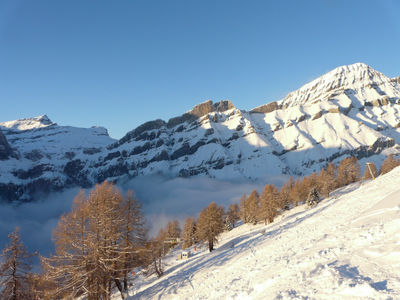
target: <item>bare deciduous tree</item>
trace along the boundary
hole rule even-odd
[[[42,258],[42,262],[47,279],[55,283],[55,288],[53,292],[53,297],[76,297],[85,293],[89,299],[110,299],[113,283],[120,290],[122,299],[126,297],[127,284],[122,288],[121,280],[127,281],[127,273],[134,265],[133,261],[138,252],[137,248],[143,238],[142,234],[143,224],[140,213],[140,207],[130,194],[125,199],[112,183],[104,182],[93,189],[88,196],[81,191],[74,200],[73,208],[71,212],[61,217],[53,237],[55,242],[56,254],[48,258]]]
[[[387,173],[396,167],[399,166],[400,162],[399,160],[395,160],[393,154],[390,154],[383,162],[381,166],[380,173],[381,175]]]
[[[6,245],[1,254],[2,263],[0,263],[0,298],[6,300],[11,300],[28,299],[33,298],[30,293],[29,276],[31,268],[31,259],[33,255],[28,253],[20,238],[18,226],[14,231],[8,235],[10,242]]]

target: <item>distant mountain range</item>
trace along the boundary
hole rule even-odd
[[[205,101],[184,114],[166,121],[158,120],[146,122],[128,133],[119,140],[112,139],[103,127],[81,128],[58,125],[45,116],[0,123],[0,199],[7,202],[32,201],[38,194],[61,190],[67,187],[79,186],[87,188],[105,180],[117,181],[150,174],[160,174],[170,177],[206,176],[219,179],[234,180],[240,179],[259,180],[282,174],[301,175],[317,171],[331,161],[338,161],[348,155],[354,155],[363,162],[369,160],[380,162],[386,153],[398,153],[400,140],[400,78],[389,78],[361,62],[351,65],[339,67],[287,95],[284,99],[263,105],[248,111],[238,109],[228,100],[216,103]]]

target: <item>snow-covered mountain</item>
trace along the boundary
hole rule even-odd
[[[65,126],[60,126],[50,121],[46,115],[38,117],[0,123],[0,198],[4,201],[28,201],[44,193],[60,190],[68,186],[78,185],[84,187],[89,187],[94,183],[85,176],[90,177],[90,172],[94,162],[99,160],[100,156],[107,151],[106,146],[116,141],[109,137],[106,129],[101,127],[93,127],[88,129]],[[83,172],[81,166],[88,166]]]
[[[188,260],[177,260],[178,248],[165,258],[165,274],[159,279],[154,275],[146,279],[139,271],[132,279],[133,283],[128,299],[300,299],[399,299],[400,295],[400,166],[389,173],[368,182],[356,183],[333,192],[331,197],[323,200],[315,207],[310,209],[303,205],[286,212],[269,225],[260,224],[256,225],[245,224],[221,235],[216,249],[209,254],[207,247],[190,248],[192,255]],[[113,299],[120,299],[119,293],[115,292]]]
[[[400,99],[400,78],[390,78],[362,63],[337,68],[291,93],[282,100],[266,104],[249,111],[240,110],[229,101],[214,103],[207,101],[196,106],[190,111],[169,121],[157,120],[148,122],[129,132],[118,141],[109,137],[106,130],[98,127],[86,129],[57,125],[44,116],[28,119],[0,123],[0,178],[0,198],[9,201],[34,199],[36,193],[62,189],[74,185],[88,187],[105,179],[118,180],[144,175],[159,174],[170,177],[208,176],[220,179],[243,179],[252,180],[263,179],[284,173],[294,175],[308,174],[323,167],[329,161],[340,160],[347,155],[354,155],[363,160],[373,160],[379,163],[383,158],[385,152],[398,152],[400,140],[400,119],[398,115]]]

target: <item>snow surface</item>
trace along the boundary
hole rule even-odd
[[[330,198],[323,200],[316,208],[308,209],[304,206],[297,207],[287,212],[270,225],[241,225],[231,231],[222,234],[217,249],[209,254],[204,246],[185,262],[174,259],[179,252],[176,248],[166,259],[166,268],[164,276],[159,279],[152,277],[146,278],[139,274],[135,275],[129,299],[400,299],[400,167],[380,177],[375,180],[351,185],[333,192]],[[119,299],[118,294],[114,294],[114,299]]]

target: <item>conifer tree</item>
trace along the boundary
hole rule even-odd
[[[314,171],[311,175],[304,177],[301,183],[300,195],[301,201],[306,201],[308,197],[309,194],[313,189],[318,187],[318,177],[316,173]]]
[[[309,193],[309,195],[307,199],[307,204],[309,207],[313,207],[317,205],[320,201],[320,197],[317,188],[313,188]]]
[[[230,205],[227,212],[227,216],[226,220],[228,224],[230,229],[234,228],[235,227],[235,223],[240,219],[239,214],[239,207],[235,202],[234,204],[230,204]]]
[[[297,179],[294,184],[292,190],[291,188],[290,197],[293,205],[296,206],[301,202],[305,200],[302,197],[302,185],[300,179]]]
[[[361,173],[360,166],[357,159],[354,156],[343,159],[340,163],[338,169],[337,181],[340,187],[355,182],[359,181],[361,178]]]
[[[279,209],[280,209],[279,204],[279,194],[278,190],[274,185],[268,184],[265,187],[263,192],[260,197],[260,207],[259,212],[258,214],[260,219],[264,221],[265,225],[268,222],[273,222],[274,219],[277,214]]]
[[[149,276],[153,274],[157,274],[157,277],[161,277],[164,271],[163,258],[165,255],[165,250],[166,252],[165,245],[166,237],[167,235],[165,229],[160,229],[159,233],[158,233],[157,237],[153,238],[146,243],[145,250],[145,263],[146,267],[145,271],[145,275]]]
[[[166,226],[166,230],[167,238],[170,239],[175,239],[179,238],[181,234],[181,229],[178,220],[174,220],[172,221],[168,221],[167,225]]]
[[[30,296],[29,300],[43,300],[52,299],[54,298],[52,292],[52,291],[56,289],[55,287],[55,283],[49,280],[48,279],[45,274],[39,274],[31,273],[29,276]]]
[[[122,238],[122,243],[123,248],[128,249],[123,260],[123,268],[122,275],[123,273],[124,290],[126,294],[128,290],[128,271],[143,264],[142,250],[146,240],[147,231],[145,225],[145,220],[139,203],[137,198],[133,196],[133,192],[128,190],[127,197],[123,201],[122,208],[124,213],[123,217]]]
[[[198,238],[203,241],[208,242],[209,251],[211,252],[214,248],[214,244],[218,241],[217,237],[223,230],[223,216],[224,212],[223,207],[218,207],[216,203],[212,202],[209,206],[203,209],[200,213],[197,226]]]
[[[69,297],[73,298],[86,293],[88,299],[109,299],[113,283],[119,290],[123,299],[126,295],[120,280],[125,280],[127,273],[132,266],[132,259],[137,253],[137,241],[140,240],[136,226],[141,226],[140,216],[133,212],[138,210],[137,203],[129,196],[125,199],[119,191],[110,183],[104,182],[93,189],[88,196],[81,191],[74,200],[73,208],[71,212],[62,216],[54,233],[56,254],[49,258],[42,258],[42,263],[48,280],[55,283],[56,287],[53,292],[53,298]],[[131,205],[131,211],[126,207]],[[128,213],[132,218],[128,220]]]
[[[399,160],[395,160],[393,154],[390,154],[383,162],[381,166],[380,173],[380,175],[382,175],[387,173],[400,164],[400,162]]]
[[[31,262],[32,254],[29,254],[22,242],[21,243],[19,232],[18,226],[13,233],[8,234],[9,244],[6,245],[1,254],[0,259],[0,298],[6,300],[11,300],[28,299],[32,298],[29,282],[29,277],[31,269]]]
[[[290,177],[289,181],[285,183],[282,187],[280,191],[280,195],[279,196],[281,201],[282,207],[282,209],[287,210],[289,210],[293,202],[293,201],[291,198],[291,192],[294,186],[294,182],[295,184],[293,177]]]
[[[239,216],[243,223],[248,223],[249,217],[249,210],[247,201],[247,197],[245,193],[241,198],[240,200],[239,209]]]
[[[183,243],[182,245],[184,249],[189,247],[196,243],[197,242],[196,231],[196,220],[195,218],[187,217],[184,224],[184,228],[182,234]]]
[[[253,224],[257,224],[258,221],[259,209],[260,202],[259,195],[256,190],[253,190],[246,201],[247,205],[246,206],[248,210],[248,222]]]
[[[329,196],[329,193],[333,191],[337,186],[337,167],[333,163],[329,163],[325,169],[321,170],[317,180],[318,182],[318,186],[322,196],[327,197]]]

